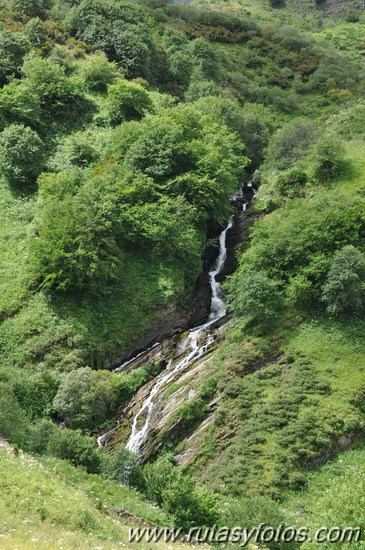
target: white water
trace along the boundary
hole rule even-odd
[[[119,372],[123,370],[132,363],[134,363],[137,359],[146,354],[160,344],[158,343],[160,342],[156,342],[149,348],[145,350],[144,350],[137,355],[126,361],[116,368],[115,367],[114,372]]]
[[[214,341],[214,339],[210,332],[210,329],[213,323],[226,315],[226,304],[220,288],[220,284],[216,279],[223,269],[227,256],[226,238],[228,230],[233,226],[233,216],[227,226],[220,235],[219,240],[219,254],[210,271],[209,276],[212,293],[211,306],[208,322],[203,325],[192,330],[181,344],[178,350],[178,354],[185,353],[187,354],[175,364],[172,358],[165,369],[157,378],[142,406],[133,419],[131,435],[127,443],[126,448],[136,454],[141,455],[149,433],[151,419],[155,405],[154,399],[159,390],[175,376],[180,371],[203,356]]]

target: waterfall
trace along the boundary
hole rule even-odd
[[[212,334],[212,326],[220,319],[226,315],[226,304],[221,289],[220,284],[217,280],[224,267],[227,256],[227,248],[226,243],[227,233],[233,225],[233,215],[219,237],[219,253],[209,272],[209,280],[212,294],[209,317],[206,323],[191,330],[178,347],[173,357],[169,361],[165,370],[156,377],[148,394],[134,415],[131,434],[126,445],[127,449],[141,456],[151,429],[155,408],[159,401],[158,393],[165,389],[167,385],[175,381],[185,369],[202,357],[214,342],[214,333]],[[243,202],[245,198],[244,188],[240,188],[231,198],[231,202],[236,203],[236,208],[240,205],[244,213],[251,201]],[[111,439],[121,424],[124,417],[120,417],[115,427],[97,438],[97,443],[100,448]],[[114,370],[118,372],[122,371],[138,359],[143,362],[143,356],[160,344],[155,343],[148,350],[144,350],[136,356],[126,361]],[[251,180],[245,186],[252,188],[253,198],[257,195]],[[133,406],[137,406],[135,399],[128,405],[127,410],[133,410]],[[148,385],[140,389],[145,393]]]
[[[152,416],[155,406],[154,398],[165,384],[175,377],[176,374],[203,356],[214,341],[214,339],[210,331],[212,324],[226,315],[226,305],[217,276],[222,272],[227,256],[227,250],[226,241],[227,233],[233,224],[233,215],[227,226],[221,233],[219,239],[219,254],[209,273],[209,277],[212,294],[210,313],[208,321],[201,326],[191,330],[180,346],[177,353],[184,352],[184,357],[174,364],[174,358],[170,360],[165,370],[156,379],[148,395],[133,420],[131,434],[127,443],[126,448],[136,454],[141,455],[148,436]]]

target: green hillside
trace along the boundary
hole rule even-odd
[[[145,0],[136,3],[93,0],[1,0],[0,5],[0,323],[0,476],[4,497],[0,509],[0,548],[80,548],[151,547],[127,542],[129,525],[149,524],[181,528],[185,533],[193,526],[305,525],[312,531],[323,525],[365,527],[362,515],[365,366],[364,314],[365,302],[365,126],[364,81],[365,22],[362,1],[196,1],[191,5]],[[122,422],[119,445],[97,448],[97,437],[114,426],[141,387],[149,390],[177,351],[164,341],[162,355],[119,374],[108,369],[179,328],[183,331],[193,317],[200,324],[206,312],[196,310],[202,275],[217,249],[217,238],[234,211],[229,198],[249,179],[258,193],[247,214],[258,214],[237,257],[237,269],[223,284],[230,315],[209,356],[174,381],[164,394],[166,418],[151,431],[157,444],[145,464],[124,448],[134,416]],[[294,543],[287,548],[314,548],[312,543]],[[268,542],[268,549],[282,550],[282,543]]]

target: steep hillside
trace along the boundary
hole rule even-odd
[[[364,331],[365,287],[365,193],[364,18],[362,2],[289,1],[278,7],[267,1],[195,2],[191,5],[149,0],[133,3],[104,0],[3,0],[0,4],[0,394],[1,478],[3,487],[1,547],[76,548],[130,546],[127,526],[143,522],[188,530],[195,526],[245,526],[291,524],[316,529],[321,521],[365,528],[359,505],[352,513],[353,501],[363,502],[362,466],[365,417],[365,348]],[[281,542],[267,541],[268,549],[282,550]],[[312,544],[295,542],[287,548],[312,548]]]

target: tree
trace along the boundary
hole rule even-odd
[[[280,169],[287,169],[307,155],[309,150],[314,143],[316,139],[318,131],[316,124],[312,121],[300,118],[301,119],[295,119],[283,126],[273,137],[269,145],[267,156],[267,164],[272,167],[276,166]]]
[[[113,125],[121,124],[121,122],[135,119],[140,120],[148,111],[152,111],[152,102],[147,91],[139,84],[123,80],[111,85],[108,90],[107,115],[108,121]]]
[[[112,84],[120,74],[115,64],[116,63],[109,62],[104,54],[95,54],[86,58],[81,67],[80,74],[87,89],[92,92],[105,92],[110,84]]]
[[[41,110],[39,97],[33,92],[21,81],[15,80],[4,86],[0,91],[0,130],[2,131],[6,126],[14,123],[23,124],[32,128],[37,129],[41,127]]]
[[[0,435],[8,439],[12,444],[21,445],[25,438],[27,423],[25,414],[18,402],[10,386],[4,382],[0,382]]]
[[[137,456],[129,451],[122,445],[119,445],[113,454],[105,454],[102,459],[102,468],[101,472],[103,477],[110,479],[122,484],[140,489],[143,487],[143,482],[142,469],[139,463]]]
[[[51,0],[11,0],[11,4],[12,10],[18,13],[24,14],[30,17],[42,17],[44,13],[44,10],[50,8],[51,4]]]
[[[336,137],[328,136],[320,140],[315,146],[311,155],[314,177],[320,182],[327,182],[335,179],[341,176],[349,166],[345,159],[345,149],[343,143]]]
[[[100,457],[95,446],[94,442],[91,437],[84,436],[80,430],[61,429],[57,429],[57,431],[51,434],[48,443],[46,453],[60,459],[67,460],[77,466],[84,466],[89,473],[98,473],[100,466]]]
[[[231,282],[228,286],[232,309],[237,314],[251,317],[254,321],[265,323],[271,320],[277,316],[283,304],[283,300],[282,295],[278,288],[277,282],[270,279],[265,272],[261,271],[257,272],[248,272],[245,273],[245,277],[240,278],[238,286],[237,281]]]
[[[44,59],[31,53],[26,59],[23,66],[22,71],[25,77],[24,83],[30,91],[38,96],[44,114],[52,119],[58,119],[64,121],[68,119],[74,120],[76,117],[80,120],[80,115],[87,111],[89,105],[79,88],[75,80],[66,76],[64,68],[48,59]]]
[[[37,177],[43,169],[44,161],[44,146],[42,141],[34,130],[19,124],[13,124],[5,128],[0,137],[0,147],[1,171],[11,185],[25,187],[33,186]]]
[[[115,279],[123,261],[123,254],[117,242],[119,219],[115,176],[84,174],[78,169],[62,173],[45,175],[40,181],[40,194],[37,207],[38,238],[33,241],[32,246],[37,277],[42,279],[42,286],[63,291],[85,290],[101,292],[107,292],[109,284]]]
[[[327,309],[328,313],[338,315],[345,313],[359,312],[363,310],[365,303],[365,254],[361,252],[352,245],[347,245],[335,253],[328,273],[327,280],[323,287],[322,299],[327,305]]]
[[[53,401],[53,406],[58,415],[69,427],[74,428],[92,429],[96,427],[112,413],[118,401],[119,391],[119,386],[122,382],[121,377],[114,375],[108,371],[93,371],[88,367],[84,367],[76,370],[64,375],[57,392]]]
[[[36,48],[42,48],[44,45],[47,38],[47,34],[43,22],[37,17],[30,19],[26,25],[25,29],[25,33],[28,38],[29,42]]]
[[[30,46],[27,38],[23,34],[16,32],[11,32],[7,30],[0,30],[0,85],[4,85],[10,75],[14,74],[15,76],[19,76],[24,57],[29,50]]]

